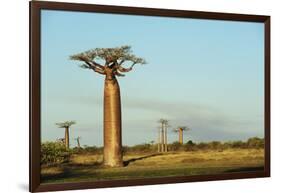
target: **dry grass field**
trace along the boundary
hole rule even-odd
[[[86,154],[78,154],[72,155],[70,162],[65,164],[61,164],[56,166],[42,166],[41,172],[43,183],[51,183],[72,182],[123,179],[151,178],[155,177],[174,176],[195,175],[214,174],[234,172],[263,170],[264,162],[264,149],[227,149],[229,150],[217,151],[212,150],[206,151],[176,152],[172,152],[160,154],[129,154],[124,156],[124,163],[125,167],[117,168],[104,168],[102,165],[102,155]]]

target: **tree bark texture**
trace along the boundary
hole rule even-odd
[[[69,127],[66,127],[65,130],[65,145],[66,149],[69,149]]]
[[[167,143],[168,145],[167,140],[167,126],[166,125],[164,126],[165,132],[164,136],[165,134],[164,138],[165,136],[165,152],[169,151],[168,150]]]
[[[104,150],[103,165],[111,167],[118,167],[123,166],[122,153],[122,145],[121,122],[121,106],[120,91],[118,83],[116,78],[109,78],[111,79],[105,78],[104,95]]]
[[[159,128],[158,133],[158,152],[161,152],[160,146],[161,140],[161,128]]]
[[[78,138],[77,141],[78,148],[82,147],[80,145],[80,142]]]
[[[164,152],[164,127],[162,123],[161,134],[161,152]]]
[[[183,129],[181,127],[179,130],[179,143],[182,144],[183,144]]]

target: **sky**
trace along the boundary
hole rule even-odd
[[[144,65],[135,65],[134,69],[123,77],[118,78],[121,91],[122,109],[122,139],[123,145],[131,145],[151,142],[157,140],[158,119],[163,118],[168,119],[171,126],[168,131],[168,143],[175,142],[178,138],[177,134],[172,132],[173,128],[184,124],[192,129],[184,134],[184,141],[191,140],[197,142],[218,140],[222,141],[245,140],[250,137],[264,137],[264,24],[260,23],[159,17],[77,12],[65,11],[41,10],[41,141],[51,141],[64,137],[64,129],[56,127],[55,123],[68,120],[74,120],[78,123],[70,127],[70,142],[72,146],[76,145],[74,138],[81,135],[81,145],[98,146],[103,146],[103,94],[104,76],[79,67],[80,62],[70,60],[68,56],[95,48],[107,48],[130,45],[134,54],[145,59],[148,63]]]

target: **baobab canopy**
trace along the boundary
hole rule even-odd
[[[105,67],[110,67],[108,68],[114,69],[114,75],[120,76],[124,76],[125,75],[120,73],[124,72],[128,72],[131,71],[134,65],[137,64],[144,64],[147,62],[142,58],[138,57],[131,53],[131,46],[124,45],[126,46],[124,46],[112,48],[97,48],[93,49],[74,55],[70,56],[70,59],[75,60],[86,62],[84,64],[80,65],[82,68],[91,69],[98,73],[106,75]],[[122,67],[126,63],[131,66],[128,68]],[[103,64],[99,63],[101,62],[105,63]]]
[[[57,123],[55,124],[59,126],[57,127],[63,128],[67,128],[76,123],[75,121],[66,121],[64,122]]]
[[[172,130],[175,132],[179,132],[179,130],[187,131],[191,129],[190,128],[186,126],[179,126],[176,128]]]

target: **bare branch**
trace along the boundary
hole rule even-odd
[[[104,75],[105,74],[104,70],[96,67],[92,68],[94,71],[100,74]]]
[[[158,120],[159,123],[164,124],[168,124],[169,121],[166,119],[161,118],[161,119]]]
[[[142,58],[134,56],[136,55],[130,54],[126,54],[128,55],[123,55],[125,56],[118,58],[122,61],[119,62],[119,65],[122,65],[125,61],[129,61],[133,63],[133,65],[138,64],[146,64],[146,61]]]
[[[104,69],[104,66],[101,65],[94,61],[94,59],[98,56],[95,53],[90,51],[85,51],[87,52],[77,54],[75,55],[70,56],[70,59],[73,60],[83,61],[84,62],[91,67],[96,66],[102,69]]]
[[[115,75],[120,77],[124,77],[125,75],[121,73],[116,70],[115,73]]]
[[[100,69],[104,69],[104,66],[103,66],[98,63],[94,61],[90,61],[89,63],[100,68]]]
[[[127,72],[131,71],[134,65],[137,64],[144,64],[147,62],[142,58],[138,57],[133,54],[131,54],[131,47],[126,45],[124,46],[112,48],[97,48],[84,52],[74,55],[70,56],[71,61],[72,60],[76,60],[81,61],[86,63],[81,65],[82,68],[91,69],[101,74],[105,74],[104,69],[108,67],[120,71],[116,73],[117,76],[121,76],[123,75],[119,72]],[[131,62],[131,67],[127,68],[120,66],[126,62]],[[105,61],[104,65],[102,65],[96,62],[98,60],[103,60]]]
[[[78,65],[82,68],[87,69],[92,69],[92,67],[89,67],[91,66],[84,64],[80,64],[82,65]]]
[[[187,131],[191,130],[189,127],[185,126],[178,126],[177,128],[173,129],[176,133],[177,132],[180,130]]]
[[[125,68],[121,66],[118,66],[118,70],[121,72],[128,72],[132,70],[132,66],[129,68]]]

